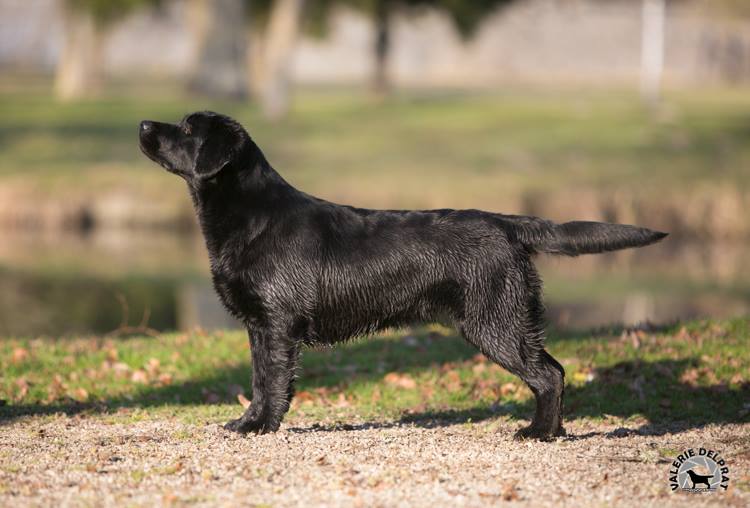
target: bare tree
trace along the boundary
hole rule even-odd
[[[374,7],[373,16],[375,34],[374,45],[374,58],[373,79],[372,84],[374,92],[378,94],[384,94],[388,92],[390,88],[390,80],[388,72],[388,66],[391,42],[392,4],[392,0],[377,0]]]
[[[96,21],[94,16],[89,10],[69,7],[65,10],[64,23],[64,44],[56,70],[54,89],[57,97],[64,101],[79,99],[96,91],[100,87],[102,80],[101,68],[102,60],[102,39],[103,29]]]
[[[207,95],[238,99],[246,97],[248,92],[247,65],[248,38],[246,31],[246,19],[245,2],[241,0],[191,0],[190,13],[193,31],[198,46],[197,57],[189,84],[189,90]]]
[[[291,67],[294,48],[299,34],[302,15],[306,0],[274,0],[271,6],[263,38],[263,51],[259,53],[263,60],[259,66],[262,71],[262,75],[258,77],[261,105],[264,114],[271,119],[278,119],[287,113],[290,105]]]
[[[372,88],[376,93],[381,94],[388,92],[391,87],[391,80],[389,74],[389,63],[392,46],[392,22],[394,15],[398,12],[407,12],[412,9],[429,7],[445,12],[452,20],[459,33],[465,40],[473,36],[483,20],[502,6],[512,3],[517,0],[355,0],[317,0],[316,7],[317,12],[326,14],[337,5],[347,5],[355,8],[365,13],[372,18],[374,26],[373,57]]]
[[[665,40],[665,18],[666,0],[643,0],[642,21],[641,76],[641,95],[646,102],[653,105],[659,102],[660,97],[664,62]]]
[[[96,91],[101,85],[104,79],[102,71],[103,43],[107,30],[120,19],[134,9],[156,5],[162,0],[64,0],[65,26],[64,45],[56,71],[55,82],[55,93],[61,100],[71,100],[84,97]]]

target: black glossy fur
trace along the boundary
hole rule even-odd
[[[214,286],[226,308],[248,328],[253,365],[252,404],[240,418],[225,425],[230,431],[263,433],[277,430],[292,398],[295,373],[301,345],[331,344],[386,328],[418,322],[447,321],[485,355],[526,382],[536,396],[537,408],[531,425],[518,433],[519,437],[547,438],[562,434],[563,367],[544,350],[543,308],[540,279],[531,259],[538,251],[572,256],[646,245],[663,238],[665,234],[631,226],[586,222],[571,222],[559,225],[543,219],[470,210],[391,211],[362,209],[328,202],[294,189],[272,168],[245,130],[231,118],[208,112],[190,114],[177,125],[153,122],[141,122],[140,147],[148,157],[186,180],[209,251]]]

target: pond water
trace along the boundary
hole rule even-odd
[[[210,285],[207,256],[200,236],[161,233],[95,232],[89,235],[67,234],[3,234],[0,238],[0,337],[29,337],[42,335],[117,334],[188,329],[198,326],[207,329],[237,327],[236,323],[224,312]],[[621,324],[630,325],[645,321],[660,323],[701,316],[724,317],[750,314],[750,274],[746,267],[750,245],[740,244],[682,243],[668,238],[664,243],[642,249],[575,258],[539,257],[538,265],[544,281],[549,323],[560,328],[587,328]]]

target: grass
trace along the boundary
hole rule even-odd
[[[0,341],[0,398],[7,402],[0,410],[0,421],[31,415],[53,414],[60,411],[96,414],[115,422],[169,417],[192,422],[221,422],[242,412],[235,395],[248,392],[250,370],[247,340],[242,332],[194,333],[114,341],[94,337],[60,341],[49,339]],[[566,418],[618,419],[665,425],[680,422],[692,424],[748,421],[750,389],[750,320],[738,319],[727,321],[697,321],[652,332],[552,332],[547,349],[564,364],[567,373]],[[302,371],[289,419],[312,418],[335,423],[356,420],[453,420],[469,422],[493,416],[528,418],[533,410],[532,394],[519,380],[485,359],[447,328],[432,326],[382,335],[372,340],[356,341],[334,349],[308,350],[303,354]]]
[[[0,119],[0,183],[29,186],[42,193],[87,192],[121,187],[161,200],[186,201],[185,189],[139,153],[136,138],[137,123],[144,118],[176,122],[187,111],[211,108],[231,114],[243,122],[270,159],[291,182],[306,191],[336,200],[355,201],[361,205],[414,207],[471,206],[510,211],[519,209],[518,195],[527,192],[586,187],[598,189],[632,189],[659,197],[665,185],[684,189],[721,182],[743,186],[748,185],[750,96],[740,91],[670,93],[658,114],[643,107],[635,94],[569,91],[554,93],[506,91],[489,93],[403,92],[380,102],[354,91],[303,90],[297,94],[292,114],[280,124],[263,121],[252,103],[230,103],[186,97],[179,94],[119,95],[70,104],[57,104],[45,89],[7,86],[1,88],[4,113]]]

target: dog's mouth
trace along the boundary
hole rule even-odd
[[[177,173],[177,172],[173,165],[162,157],[159,150],[160,146],[157,136],[150,132],[145,132],[141,131],[139,138],[139,145],[141,152],[151,160],[170,172]]]

